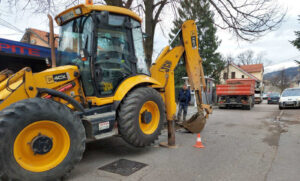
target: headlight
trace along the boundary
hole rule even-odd
[[[78,15],[82,14],[81,8],[76,8],[75,10],[75,14]]]

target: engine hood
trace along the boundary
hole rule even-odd
[[[300,101],[300,96],[289,96],[285,97],[280,97],[280,102],[291,101]]]

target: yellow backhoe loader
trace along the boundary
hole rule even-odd
[[[96,140],[120,134],[126,142],[134,146],[143,147],[152,144],[158,137],[165,121],[169,123],[170,136],[169,145],[174,145],[174,129],[172,132],[172,122],[175,118],[176,108],[174,82],[174,70],[180,58],[184,56],[192,90],[195,91],[198,108],[198,113],[182,125],[192,132],[200,132],[204,126],[208,115],[211,111],[210,105],[203,105],[201,92],[205,89],[205,84],[202,66],[202,61],[198,52],[198,46],[197,29],[194,21],[190,20],[183,23],[179,36],[182,40],[182,44],[173,48],[165,47],[153,65],[148,69],[145,59],[140,17],[128,9],[109,6],[82,4],[66,10],[54,18],[61,28],[58,52],[52,68],[38,73],[32,73],[31,68],[27,67],[12,75],[7,71],[1,72],[0,79],[0,180],[35,180],[40,181],[61,179],[81,160],[85,147],[85,143],[90,140]]]

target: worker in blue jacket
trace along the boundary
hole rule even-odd
[[[186,119],[187,112],[189,103],[191,100],[191,95],[190,91],[187,86],[188,85],[184,84],[182,89],[180,89],[178,97],[179,110],[177,115],[177,119],[179,122],[181,118],[181,114],[183,111],[183,121],[187,120]]]

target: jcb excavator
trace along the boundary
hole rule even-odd
[[[100,139],[120,134],[126,142],[134,146],[143,147],[152,144],[158,137],[166,119],[170,124],[175,118],[176,108],[174,82],[174,70],[179,60],[183,55],[186,62],[186,67],[190,80],[191,88],[195,91],[198,108],[198,113],[189,120],[183,123],[183,126],[192,132],[199,132],[203,129],[208,115],[211,111],[210,105],[203,105],[201,91],[205,89],[205,83],[202,66],[202,61],[198,52],[198,46],[197,29],[194,21],[190,20],[184,22],[179,34],[182,38],[182,44],[172,49],[168,46],[164,49],[149,70],[145,61],[140,17],[128,9],[109,6],[82,4],[68,9],[56,16],[55,20],[61,28],[56,66],[38,73],[32,73],[31,68],[27,67],[12,75],[6,71],[2,72],[0,76],[0,180],[36,180],[40,181],[61,179],[81,160],[85,147],[86,141]]]

